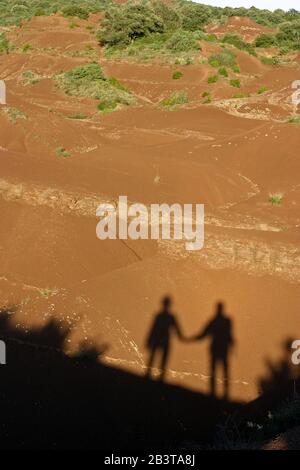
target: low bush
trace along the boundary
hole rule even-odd
[[[255,49],[253,45],[253,44],[245,42],[238,34],[234,33],[227,33],[222,37],[222,42],[225,44],[230,44],[237,48],[237,49],[246,51],[247,52],[252,55],[256,55]]]
[[[66,17],[77,17],[81,19],[88,19],[89,15],[89,12],[77,5],[68,5],[62,9],[62,14]]]
[[[236,64],[235,63],[235,54],[228,50],[224,50],[224,52],[219,53],[211,55],[208,59],[209,64],[214,67],[216,68],[223,67],[231,67]]]
[[[228,78],[228,73],[226,67],[220,67],[218,71],[219,75],[224,76],[222,77]]]
[[[218,76],[216,75],[212,75],[210,76],[209,76],[207,80],[208,84],[212,84],[217,82],[218,80]]]
[[[289,118],[288,122],[294,124],[300,124],[300,115],[295,115],[297,116],[293,116]]]
[[[10,43],[6,37],[4,33],[0,33],[0,54],[3,53],[9,54],[9,53],[12,48],[11,44]]]
[[[231,79],[230,82],[229,82],[232,87],[240,88],[241,87],[241,83],[239,79]]]
[[[205,91],[202,94],[202,98],[204,98],[203,102],[201,103],[206,104],[212,103],[210,102],[212,101],[211,94],[209,92]]]
[[[200,49],[199,44],[194,34],[189,32],[183,31],[177,31],[166,41],[165,46],[168,49],[174,52],[179,52],[196,51]]]
[[[276,38],[273,34],[269,33],[263,33],[256,38],[255,42],[255,46],[259,48],[268,48],[276,45],[277,43]]]
[[[21,84],[25,86],[37,84],[41,79],[42,78],[39,74],[35,72],[30,70],[27,70],[23,72],[22,73],[19,80],[21,83]]]
[[[280,60],[279,57],[275,56],[270,57],[262,56],[261,57],[261,62],[266,65],[271,65],[275,66],[280,64]]]
[[[201,49],[197,37],[196,33],[186,32],[181,30],[174,33],[153,33],[133,41],[127,46],[121,46],[119,45],[108,47],[105,52],[107,57],[115,57],[122,58],[127,57],[137,61],[145,62],[151,60],[167,62],[185,65],[193,62],[193,56]]]
[[[138,4],[127,3],[120,5],[116,5],[108,9],[97,36],[100,44],[102,45],[113,46],[117,45],[122,46],[126,46],[136,39],[144,37],[156,32],[160,33],[164,32],[163,20],[158,16],[157,16],[152,8],[146,4],[142,3]]]
[[[68,152],[65,148],[61,147],[60,147],[56,149],[56,154],[58,157],[69,158],[71,156],[70,152]]]
[[[261,86],[258,91],[258,94],[262,94],[266,92],[267,91],[267,87],[265,86]]]
[[[179,92],[174,92],[171,96],[161,101],[161,105],[165,107],[168,107],[173,108],[179,105],[182,105],[187,103],[188,101],[188,97],[186,93],[182,91],[177,91]]]

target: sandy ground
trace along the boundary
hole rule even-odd
[[[280,355],[282,342],[288,337],[297,337],[300,332],[299,304],[300,250],[299,126],[285,122],[293,111],[291,82],[300,78],[299,63],[275,67],[264,65],[256,58],[242,52],[237,52],[242,88],[237,91],[224,80],[208,87],[207,78],[214,70],[207,64],[180,66],[107,61],[87,25],[96,25],[97,17],[86,22],[78,20],[79,28],[69,29],[68,20],[55,16],[50,18],[38,17],[9,33],[10,40],[20,47],[29,42],[34,49],[0,56],[0,77],[7,83],[7,105],[23,112],[27,118],[12,122],[2,108],[0,112],[0,214],[0,302],[3,307],[16,306],[12,318],[16,326],[26,331],[32,326],[41,325],[53,317],[71,326],[71,333],[65,345],[65,351],[74,351],[82,340],[109,344],[104,360],[109,364],[144,374],[147,361],[145,339],[163,296],[169,294],[173,299],[173,307],[184,334],[188,337],[197,333],[212,316],[216,301],[223,301],[233,323],[236,347],[230,360],[230,396],[236,400],[249,400],[259,395],[258,380],[267,373],[266,358],[274,360]],[[180,243],[148,241],[98,241],[95,234],[96,223],[95,208],[103,201],[116,201],[124,193],[131,202],[153,203],[205,203],[205,249],[189,254]],[[95,48],[96,59],[109,76],[115,76],[137,96],[137,105],[101,116],[97,111],[95,99],[69,97],[56,88],[52,75],[90,61],[90,57],[73,57],[70,51],[84,51],[87,44]],[[207,341],[183,344],[174,338],[166,380],[205,392],[209,389],[209,358]],[[175,90],[186,90],[190,99],[186,106],[173,111],[162,109],[157,103]],[[34,85],[23,86],[20,76],[25,70],[33,70],[43,78]],[[283,203],[273,207],[268,201],[270,193],[282,193]],[[214,94],[212,103],[204,106],[201,94],[208,89]],[[55,149],[63,147],[71,154],[70,158],[58,158]],[[172,80],[172,73],[179,68],[185,73],[181,80]],[[235,92],[251,93],[251,98],[231,99]],[[207,44],[200,54],[208,55],[218,46]],[[71,115],[82,112],[87,119],[70,119]],[[260,95],[256,92],[263,84],[269,91]],[[255,35],[262,31],[261,27],[256,25]],[[249,33],[253,25],[244,25]]]

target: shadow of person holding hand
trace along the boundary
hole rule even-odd
[[[211,372],[210,385],[210,391],[212,396],[216,396],[216,370],[218,365],[221,365],[223,372],[224,393],[223,395],[224,399],[228,399],[229,393],[229,354],[234,344],[234,340],[232,334],[232,321],[224,311],[224,305],[221,301],[216,304],[216,310],[214,316],[199,334],[189,339],[189,341],[200,340],[207,338],[211,338],[210,347],[210,368]]]
[[[183,340],[183,336],[180,328],[177,322],[176,317],[170,310],[170,308],[172,301],[169,296],[165,296],[162,300],[162,310],[156,314],[146,342],[146,347],[150,350],[146,374],[146,377],[150,377],[153,364],[156,356],[160,355],[159,368],[160,370],[159,379],[163,381],[166,371],[166,367],[170,353],[170,346],[171,338],[174,334],[179,338]]]

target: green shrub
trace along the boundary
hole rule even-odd
[[[256,53],[253,44],[249,43],[246,43],[238,34],[234,33],[227,33],[222,37],[222,42],[226,44],[230,44],[237,48],[237,49],[246,51],[247,52],[252,55],[256,55]]]
[[[10,50],[11,50],[11,46],[9,42],[4,33],[0,33],[0,54],[3,53],[9,54]]]
[[[170,50],[176,52],[180,52],[193,51],[199,50],[200,47],[197,40],[195,39],[195,35],[192,33],[185,31],[176,31],[166,42],[165,47]]]
[[[223,67],[230,67],[234,66],[235,62],[235,56],[231,51],[227,50],[223,52],[211,55],[208,59],[209,64],[214,67],[216,68]]]
[[[293,116],[289,118],[288,122],[291,123],[296,124],[300,124],[300,116],[298,115],[294,116]]]
[[[218,76],[216,75],[212,75],[210,76],[209,76],[207,80],[208,84],[212,84],[217,82],[218,80]]]
[[[100,102],[97,107],[100,112],[105,113],[114,111],[117,107],[118,106],[118,102],[114,100],[104,100]]]
[[[83,113],[76,113],[68,116],[69,119],[82,120],[86,119],[88,117]]]
[[[144,37],[152,33],[158,32],[162,33],[164,30],[163,22],[161,18],[157,16],[151,7],[146,4],[133,4],[129,3],[124,5],[113,6],[106,11],[104,20],[97,36],[100,44],[109,46],[120,45],[124,46],[130,44],[133,40]]]
[[[228,73],[226,68],[224,67],[220,67],[218,71],[219,75],[224,76],[222,77],[228,78]]]
[[[282,46],[279,51],[280,53],[280,55],[285,55],[289,53],[291,49],[290,48],[289,46]]]
[[[281,193],[270,193],[269,198],[269,202],[273,205],[280,205],[282,203],[283,199],[283,194]]]
[[[126,46],[119,46],[121,45],[112,46],[106,49],[105,54],[108,57],[117,57],[121,58],[128,57],[132,59],[144,62],[151,60],[173,63],[183,65],[187,65],[193,62],[193,56],[200,48],[195,33],[188,32],[180,30],[174,33],[170,32],[166,33],[154,33],[132,41],[130,45]]]
[[[267,87],[265,86],[261,86],[258,91],[258,94],[262,94],[266,92],[267,91]]]
[[[280,46],[288,46],[292,49],[300,50],[300,20],[299,20],[293,23],[286,23],[280,26],[280,31],[277,33],[276,38],[277,41]]]
[[[212,101],[211,94],[209,92],[205,91],[202,94],[202,98],[204,98],[204,101],[201,103],[206,104],[207,104],[211,102]]]
[[[37,83],[41,80],[41,75],[33,71],[29,70],[22,72],[20,79],[21,82],[23,86],[33,85]]]
[[[89,15],[89,12],[77,5],[70,5],[63,8],[62,11],[63,16],[68,17],[77,17],[81,19],[88,19]]]
[[[239,99],[246,98],[250,96],[248,93],[237,93],[233,95],[232,98],[235,99]]]
[[[182,91],[177,91],[179,92],[174,92],[171,96],[161,101],[161,105],[163,106],[172,108],[177,106],[180,105],[186,104],[188,101],[188,97],[186,93]]]
[[[255,46],[259,48],[268,48],[276,45],[277,43],[276,38],[273,34],[269,33],[263,33],[256,38],[255,42]]]
[[[275,56],[269,57],[261,56],[261,62],[266,65],[275,65],[273,66],[280,64],[280,60],[279,57]]]
[[[173,8],[172,8],[161,1],[155,1],[152,5],[155,14],[162,20],[164,27],[164,31],[173,31],[181,28],[181,18],[178,12]]]
[[[216,42],[218,41],[218,37],[214,34],[210,33],[209,35],[208,33],[204,39],[208,42]]]
[[[79,26],[79,25],[73,22],[69,24],[69,28],[72,29],[78,28]]]
[[[231,65],[233,66],[231,67],[233,72],[235,73],[239,73],[241,72],[240,68],[237,64],[233,64],[235,65]]]
[[[95,63],[91,63],[84,66],[78,67],[69,71],[56,76],[55,79],[60,89],[62,89],[66,94],[76,96],[87,96],[93,98],[98,99],[102,102],[110,103],[110,108],[112,103],[127,105],[131,104],[134,100],[133,96],[114,78],[106,78],[100,66]]]
[[[229,82],[232,87],[240,88],[241,86],[240,80],[238,79],[231,79],[230,82]]]
[[[105,76],[103,72],[101,67],[96,63],[91,63],[86,65],[77,67],[65,73],[64,76],[72,82],[76,82],[82,79],[85,79],[89,81],[105,80]]]
[[[67,158],[71,156],[71,155],[68,151],[67,152],[65,148],[61,147],[60,147],[56,149],[56,155],[59,157]]]
[[[22,51],[25,53],[29,51],[33,50],[33,46],[29,43],[27,43],[22,46]]]
[[[175,71],[172,76],[172,79],[176,80],[182,78],[183,74],[181,71]]]
[[[207,24],[208,24],[211,18],[211,12],[210,8],[204,5],[200,5],[196,3],[189,2],[181,8],[180,12],[182,19],[182,28],[188,31],[195,31],[203,28]]]

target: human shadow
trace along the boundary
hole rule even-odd
[[[189,341],[197,340],[201,340],[206,338],[210,338],[210,347],[209,351],[210,355],[210,392],[212,396],[216,396],[216,378],[218,366],[221,366],[223,370],[223,377],[224,391],[223,395],[224,399],[228,399],[229,395],[229,382],[230,378],[229,367],[229,362],[230,352],[235,342],[233,338],[232,329],[232,321],[229,316],[225,312],[224,304],[221,302],[216,303],[216,310],[213,317],[199,334],[192,337]]]
[[[275,444],[274,439],[279,436],[279,440],[276,443],[276,449],[293,450],[299,450],[300,444],[299,438],[300,412],[300,373],[299,369],[300,353],[300,341],[287,337],[281,344],[281,354],[277,360],[265,357],[265,373],[257,379],[257,383],[259,395],[256,399],[245,405],[243,413],[245,423],[259,423],[260,434],[266,449],[273,449]]]
[[[156,356],[159,356],[159,379],[164,380],[166,372],[166,367],[169,359],[171,347],[171,340],[173,335],[176,335],[178,338],[183,339],[182,333],[176,318],[175,314],[171,312],[171,307],[172,301],[169,296],[165,296],[162,300],[162,309],[156,314],[146,341],[146,346],[149,351],[149,358],[146,373],[146,377],[150,377],[152,369]]]
[[[299,365],[293,363],[293,353],[296,351],[292,348],[294,341],[290,336],[281,343],[281,357],[276,361],[266,357],[265,362],[266,371],[264,376],[258,378],[257,381],[258,390],[261,395],[248,406],[252,413],[260,412],[265,413],[267,410],[277,406],[286,399],[300,394],[300,376]],[[298,353],[298,357],[300,358],[300,353]]]

